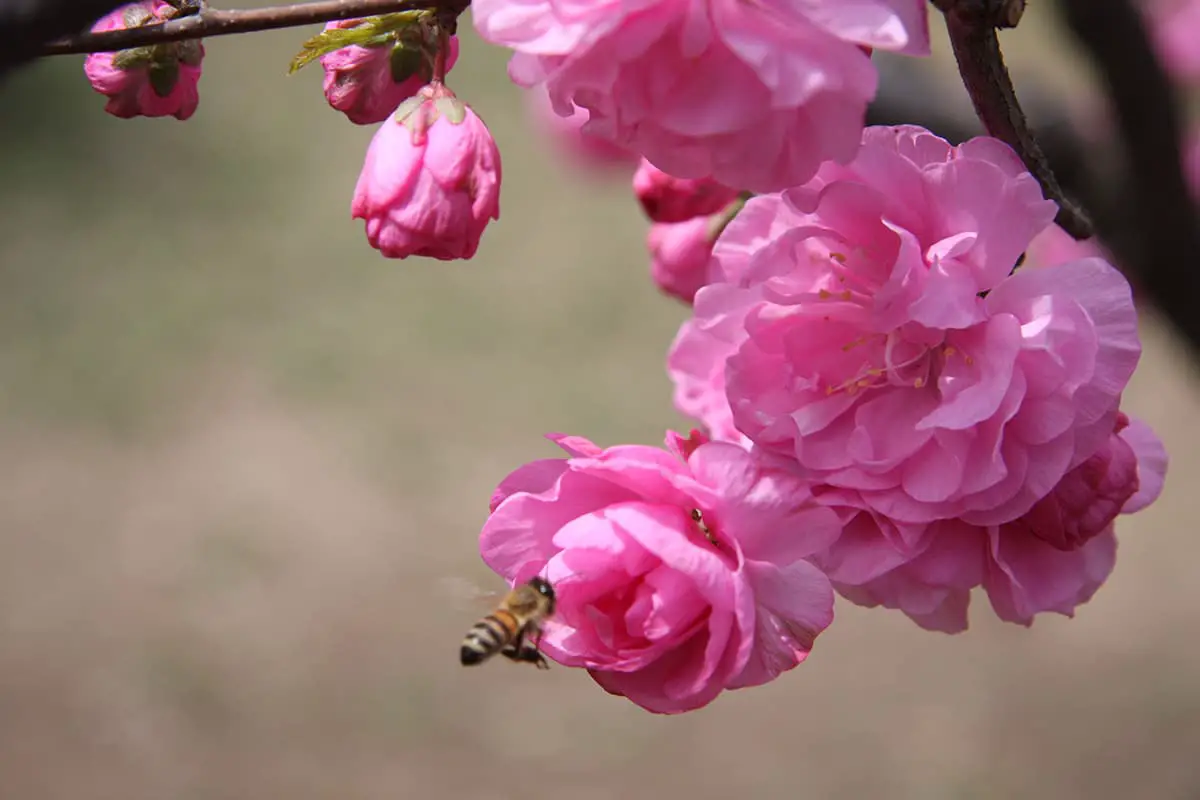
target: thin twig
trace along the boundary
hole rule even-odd
[[[1039,182],[1046,197],[1060,205],[1056,222],[1077,240],[1092,236],[1092,226],[1087,216],[1073,201],[1066,197],[1029,127],[1018,100],[1000,49],[996,28],[1015,26],[1024,8],[1024,0],[933,0],[933,5],[943,12],[952,47],[962,79],[978,115],[988,133],[1010,145]]]
[[[208,9],[194,15],[181,17],[157,25],[95,33],[87,33],[50,43],[41,49],[42,56],[114,51],[168,42],[283,28],[417,9],[436,9],[448,15],[460,14],[469,4],[469,0],[319,0],[314,2],[254,9]]]
[[[1193,353],[1200,353],[1200,315],[1196,310],[1200,297],[1200,219],[1183,174],[1181,148],[1182,114],[1170,81],[1156,57],[1141,16],[1129,0],[1062,0],[1060,7],[1069,28],[1092,58],[1108,93],[1124,152],[1123,202],[1118,212],[1126,218],[1115,218],[1099,230],[1101,237],[1117,251],[1118,258],[1135,269],[1143,286],[1191,345]]]

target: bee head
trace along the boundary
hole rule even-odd
[[[547,580],[539,576],[533,578],[529,581],[529,585],[533,588],[547,600],[549,608],[549,613],[553,613],[555,605],[555,593],[553,588]]]

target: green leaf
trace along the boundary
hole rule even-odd
[[[398,122],[406,124],[409,116],[420,109],[422,105],[426,102],[426,98],[419,93],[409,98],[402,102],[393,114],[393,118]]]
[[[177,61],[171,60],[162,62],[151,63],[148,73],[149,81],[156,95],[163,98],[168,97],[177,84],[179,75],[179,66]]]
[[[126,7],[123,13],[123,18],[126,28],[130,28],[141,27],[149,23],[156,21],[153,16],[147,9],[140,5],[133,4]]]
[[[422,50],[401,44],[395,47],[390,54],[390,72],[393,81],[398,84],[406,81],[418,72],[426,59]]]
[[[348,46],[377,47],[392,43],[410,27],[420,24],[429,11],[419,10],[363,18],[358,24],[350,28],[332,28],[324,30],[303,43],[301,51],[291,60],[289,74],[294,73],[322,56]]]
[[[150,65],[153,59],[154,48],[150,45],[118,51],[114,53],[112,62],[114,67],[121,70],[131,70]]]
[[[434,102],[434,106],[439,115],[444,117],[452,124],[456,125],[460,124],[464,121],[466,112],[466,107],[464,103],[456,97],[452,96],[445,96],[437,98]]]
[[[197,66],[201,64],[203,57],[203,52],[199,40],[185,40],[176,44],[175,48],[177,57],[179,61],[186,65],[193,66]]]

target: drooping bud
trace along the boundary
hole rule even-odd
[[[745,205],[744,199],[736,197],[716,213],[696,217],[675,223],[656,223],[651,226],[647,239],[647,246],[651,256],[651,277],[660,290],[690,305],[699,289],[711,282],[710,265],[714,244],[729,223]]]
[[[365,220],[368,241],[385,256],[396,259],[416,255],[446,260],[472,258],[489,220],[498,219],[501,176],[500,155],[490,132],[474,111],[443,85],[435,83],[420,90],[383,123],[372,141],[353,197],[352,217]]]
[[[1035,536],[1059,550],[1068,551],[1077,549],[1095,536],[1105,531],[1126,504],[1139,490],[1138,458],[1133,448],[1120,434],[1130,423],[1125,414],[1119,412],[1114,432],[1100,450],[1064,476],[1056,487],[1033,507],[1021,520]]]
[[[651,220],[658,223],[676,223],[717,212],[734,200],[738,194],[737,190],[725,186],[710,179],[684,179],[669,175],[643,158],[633,178],[633,188],[644,211]]]
[[[432,80],[440,39],[426,12],[409,11],[379,16],[329,22],[322,32],[305,43],[304,49],[293,61],[291,71],[296,71],[319,56],[324,72],[324,92],[329,103],[356,124],[373,124],[383,121],[403,102]],[[457,37],[450,36],[444,67],[448,72],[457,60],[459,47]]]
[[[118,51],[89,54],[84,65],[85,74],[94,89],[108,98],[105,111],[120,118],[173,116],[180,120],[187,120],[199,106],[198,83],[201,75],[204,49],[200,40],[186,40]],[[125,29],[160,23],[195,11],[190,6],[156,0],[147,0],[120,8],[100,19],[92,28],[93,32]]]

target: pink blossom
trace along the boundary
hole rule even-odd
[[[655,223],[677,223],[718,212],[737,198],[739,192],[709,179],[685,179],[677,178],[662,171],[643,158],[633,178],[634,191],[646,215]]]
[[[877,89],[877,73],[862,46],[922,55],[929,51],[925,3],[921,0],[809,0],[799,3],[722,0],[603,0],[587,3],[563,3],[558,0],[475,0],[472,5],[475,24],[484,39],[516,50],[508,71],[514,82],[527,87],[545,83],[557,112],[566,116],[579,106],[591,114],[584,129],[635,151],[665,171],[682,178],[711,178],[730,187],[767,192],[808,181],[823,160],[849,161],[856,151],[866,106]]]
[[[411,42],[400,43],[394,40],[385,45],[368,47],[351,45],[323,55],[320,59],[324,72],[323,89],[329,104],[346,115],[351,122],[362,125],[381,122],[394,112],[398,106],[429,82],[432,64],[427,62],[425,70],[418,67],[415,73],[403,74],[408,66],[402,59],[411,52],[430,60],[432,53],[421,55],[418,45]],[[447,74],[457,61],[459,49],[457,36],[452,36],[446,58]],[[324,30],[353,28],[364,21],[360,18],[328,22]]]
[[[971,525],[998,525],[1018,518],[1107,442],[1116,418],[1119,398],[1140,356],[1135,313],[1127,281],[1107,263],[1094,257],[1045,269],[1012,268],[1034,234],[1050,223],[1055,209],[1009,147],[985,137],[954,147],[917,127],[868,128],[859,157],[848,168],[829,163],[808,186],[752,199],[725,230],[714,249],[713,274],[730,282],[706,285],[696,294],[693,319],[680,331],[668,361],[681,409],[717,430],[731,415],[735,427],[761,447],[790,457],[822,483],[859,492],[870,508],[900,523],[923,523],[958,518]]]
[[[1167,464],[1165,449],[1147,425],[1118,416],[1117,431],[1097,453],[1070,472],[1027,515],[1002,525],[974,526],[959,520],[942,520],[926,524],[897,523],[871,510],[856,491],[834,490],[820,492],[819,501],[839,512],[844,527],[842,536],[816,559],[843,596],[858,604],[900,609],[923,628],[951,633],[967,629],[970,590],[982,584],[997,615],[1003,620],[1029,626],[1037,614],[1049,611],[1069,616],[1105,582],[1115,563],[1116,541],[1113,522],[1118,513],[1135,513],[1153,502],[1162,490]]]
[[[1035,267],[1052,266],[1091,257],[1103,258],[1112,264],[1112,260],[1106,248],[1094,237],[1083,240],[1077,240],[1056,224],[1051,224],[1033,237],[1026,251],[1027,259],[1024,266]]]
[[[109,98],[105,106],[105,112],[120,118],[173,116],[180,120],[187,120],[195,111],[199,103],[198,82],[201,76],[204,47],[198,39],[112,52],[91,53],[86,57],[84,67],[85,74],[93,89]],[[90,29],[94,32],[113,31],[171,20],[177,10],[163,0],[149,0],[124,6],[104,16]]]
[[[1075,550],[1097,535],[1105,531],[1139,489],[1138,460],[1131,444],[1120,436],[1120,432],[1129,425],[1129,419],[1119,412],[1113,433],[1105,444],[1084,462],[1066,474],[1053,491],[1038,501],[1022,519],[1032,534],[1059,550],[1068,551]]]
[[[498,219],[501,172],[500,154],[484,122],[440,83],[426,87],[405,103],[379,129],[371,143],[353,196],[352,217],[366,220],[366,234],[372,246],[391,259],[419,255],[448,260],[473,257],[489,219]]]
[[[551,435],[570,457],[531,462],[507,476],[492,498],[492,512],[480,536],[484,562],[508,580],[519,583],[541,573],[555,588],[558,609],[545,628],[541,645],[548,656],[565,665],[586,668],[602,687],[656,713],[677,713],[706,706],[724,690],[762,685],[806,659],[817,635],[833,621],[833,593],[827,578],[805,558],[828,545],[838,534],[836,513],[814,505],[806,483],[789,473],[769,467],[735,445],[705,441],[694,432],[691,437],[668,436],[669,452],[636,444],[602,449],[582,438]]]
[[[552,145],[575,165],[586,169],[599,171],[632,168],[638,157],[629,150],[598,136],[586,133],[582,129],[588,120],[589,114],[585,109],[574,107],[569,115],[561,116],[554,111],[543,85],[526,92],[529,112],[535,123],[549,139]]]
[[[1176,80],[1182,83],[1200,81],[1200,48],[1196,47],[1200,39],[1200,0],[1155,0],[1148,4],[1150,34],[1165,70]]]
[[[651,255],[651,274],[655,283],[663,292],[690,304],[697,290],[708,282],[708,266],[718,226],[714,217],[698,217],[677,223],[657,223],[652,225],[648,234],[647,245]]]

